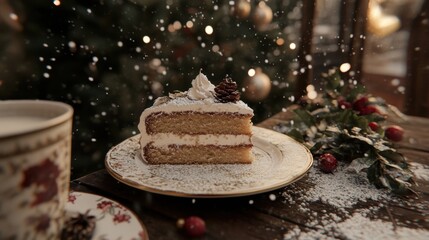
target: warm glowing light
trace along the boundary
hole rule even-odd
[[[212,47],[212,51],[214,52],[218,52],[220,49],[221,48],[217,45],[213,45]]]
[[[256,72],[255,69],[252,68],[248,70],[248,74],[251,78],[252,77],[254,76]]]
[[[55,6],[58,6],[62,3],[58,0],[54,0],[53,3]]]
[[[306,89],[307,92],[315,91],[315,89],[314,85],[311,84],[307,86]]]
[[[76,48],[76,43],[73,41],[72,41],[68,42],[69,49],[70,48]]]
[[[211,35],[213,32],[213,27],[209,25],[205,27],[205,30],[206,34]]]
[[[317,91],[316,93],[314,85],[311,84],[307,86],[306,89],[307,93],[307,97],[310,99],[315,99],[317,96]]]
[[[296,49],[296,44],[294,43],[290,43],[289,48],[293,50]]]
[[[391,80],[391,85],[394,86],[399,86],[400,82],[400,80],[396,78],[395,78]]]
[[[315,99],[317,96],[317,92],[316,91],[312,91],[307,93],[307,97],[310,99]]]
[[[348,63],[344,63],[340,65],[340,71],[342,72],[346,72],[350,70],[351,69],[351,65]]]
[[[150,38],[149,36],[145,36],[142,38],[144,43],[149,43],[151,39]]]
[[[276,44],[280,46],[282,46],[284,43],[285,42],[283,38],[279,38],[276,40]]]
[[[191,28],[193,27],[193,22],[191,21],[187,21],[186,23],[186,27]]]
[[[173,24],[169,24],[168,27],[168,31],[170,32],[174,32],[175,30]]]
[[[174,29],[177,30],[181,29],[182,28],[182,24],[178,21],[175,21],[173,24]]]
[[[17,21],[18,19],[18,15],[14,13],[10,13],[9,16],[12,20]]]

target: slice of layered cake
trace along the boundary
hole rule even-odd
[[[204,74],[200,73],[192,82],[192,87],[186,92],[171,94],[167,97],[161,97],[156,100],[153,106],[144,110],[140,118],[139,129],[141,133],[140,145],[143,159],[150,164],[210,164],[233,163],[251,163],[253,159],[252,150],[253,145],[251,141],[252,133],[252,124],[253,110],[243,102],[239,100],[239,94],[236,83],[227,77],[216,87],[211,83]]]

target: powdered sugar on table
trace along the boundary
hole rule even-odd
[[[282,201],[287,205],[298,205],[297,211],[308,216],[305,220],[285,233],[284,239],[414,239],[429,239],[429,230],[425,228],[421,218],[417,218],[415,222],[401,222],[393,216],[393,206],[406,209],[411,207],[422,213],[422,220],[428,215],[427,202],[418,202],[416,196],[407,198],[398,197],[384,189],[378,189],[369,183],[364,173],[357,173],[349,171],[345,163],[341,163],[333,174],[327,174],[320,171],[315,163],[304,180],[286,187],[282,194]],[[418,169],[416,178],[421,178],[427,174],[421,164],[413,164],[413,169]],[[322,205],[327,209],[319,210]]]

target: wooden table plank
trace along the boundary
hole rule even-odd
[[[192,215],[197,215],[206,220],[209,232],[218,233],[212,236],[208,234],[209,239],[224,239],[223,236],[228,236],[228,239],[267,239],[280,239],[285,228],[290,228],[296,225],[292,223],[286,222],[282,219],[259,210],[249,203],[254,197],[244,197],[221,199],[200,199],[182,198],[160,195],[138,190],[123,184],[119,182],[108,174],[106,170],[100,170],[78,179],[73,182],[72,188],[79,191],[94,190],[104,195],[120,202],[134,211],[139,216],[145,224],[150,236],[156,239],[187,239],[178,231],[176,231],[176,223],[177,219]],[[164,231],[158,232],[162,235],[158,236],[156,232],[160,230],[160,223],[166,225],[165,229],[169,229],[169,235],[164,236]],[[237,231],[237,226],[240,226],[242,231]]]

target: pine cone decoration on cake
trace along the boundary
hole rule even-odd
[[[237,84],[229,77],[225,77],[220,84],[215,87],[215,96],[217,100],[223,103],[232,102],[236,102],[240,100],[240,94],[237,90]]]

